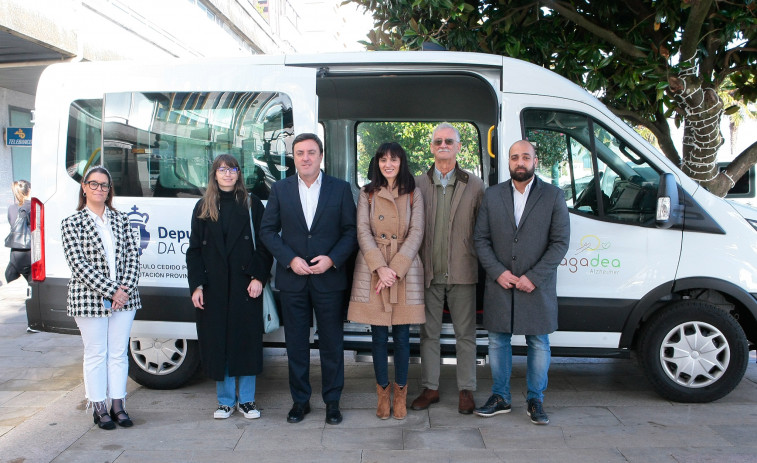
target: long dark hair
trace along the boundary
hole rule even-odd
[[[112,202],[114,194],[114,187],[112,177],[109,171],[104,166],[96,166],[88,170],[81,183],[82,187],[86,188],[86,184],[93,173],[101,173],[106,175],[110,186],[105,202],[106,207],[113,211],[117,210],[112,206]],[[86,197],[84,193],[84,188],[79,188],[78,202],[77,211],[81,211],[86,205]]]
[[[237,179],[234,188],[234,195],[237,203],[246,205],[248,196],[245,186],[241,169],[237,159],[233,156],[229,154],[221,154],[213,161],[209,174],[209,179],[207,188],[203,197],[203,201],[200,210],[199,218],[204,219],[208,219],[214,222],[218,221],[219,217],[219,201],[220,189],[216,177],[216,173],[219,167],[223,165],[232,168],[237,168],[238,172]]]
[[[414,177],[409,170],[406,152],[401,145],[395,142],[388,142],[380,145],[371,162],[375,165],[369,174],[370,178],[370,183],[365,186],[365,191],[369,193],[377,191],[382,187],[388,187],[388,181],[381,172],[379,165],[379,159],[386,155],[392,158],[399,158],[400,162],[400,167],[395,182],[398,187],[398,191],[399,195],[409,194],[414,191],[415,187]]]

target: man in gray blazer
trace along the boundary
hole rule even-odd
[[[529,141],[521,140],[512,145],[509,152],[510,180],[487,188],[477,220],[473,237],[479,260],[486,273],[486,283],[484,301],[484,326],[489,332],[489,354],[493,380],[492,393],[486,404],[474,411],[477,415],[487,417],[511,411],[510,377],[512,368],[512,334],[525,335],[527,344],[527,412],[533,424],[549,424],[549,419],[542,406],[543,393],[547,386],[550,359],[549,334],[557,330],[558,310],[556,290],[557,269],[568,248],[570,237],[570,220],[562,190],[541,180],[534,175],[538,160],[534,147]]]

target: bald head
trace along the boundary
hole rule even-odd
[[[509,154],[518,153],[529,153],[533,156],[536,157],[535,148],[532,143],[527,140],[519,140],[512,145],[510,149]]]

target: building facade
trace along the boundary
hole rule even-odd
[[[339,0],[36,0],[0,0],[0,127],[4,133],[0,147],[0,214],[5,215],[5,209],[12,199],[10,185],[15,180],[29,178],[31,147],[24,145],[34,134],[26,129],[33,127],[34,97],[40,74],[49,64],[72,61],[130,60],[287,53],[355,50],[358,38],[345,35],[345,10],[339,8]]]

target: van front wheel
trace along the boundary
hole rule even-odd
[[[129,345],[129,376],[136,382],[143,386],[153,389],[175,389],[185,384],[195,373],[199,365],[199,348],[197,342],[184,339],[165,339],[139,338],[131,337]]]
[[[735,319],[728,313],[704,302],[692,300],[687,300],[672,304],[651,318],[641,333],[639,357],[645,373],[655,390],[664,398],[679,402],[696,403],[709,402],[722,398],[736,387],[745,373],[748,362],[748,345],[745,333]]]

